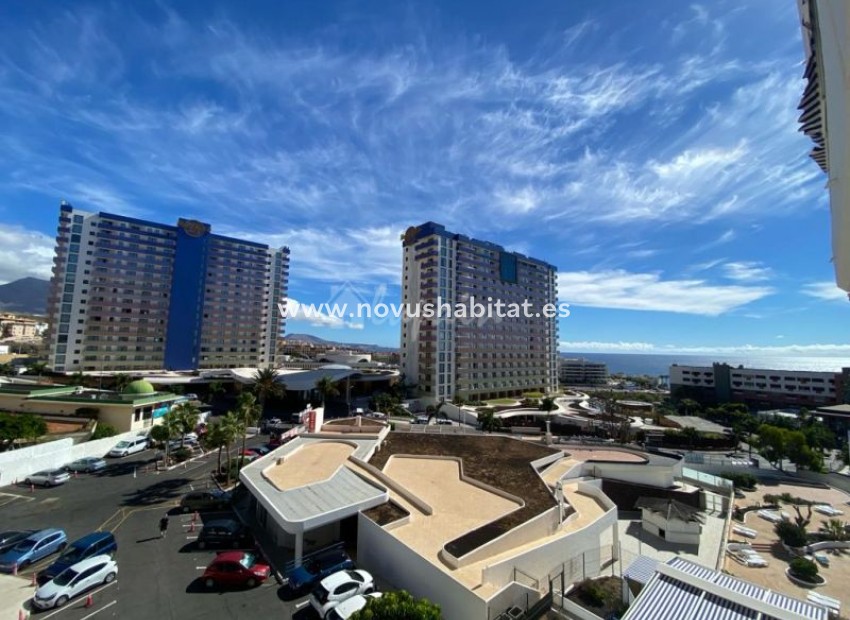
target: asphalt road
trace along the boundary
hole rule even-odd
[[[37,619],[78,620],[117,618],[129,620],[214,618],[218,619],[266,617],[309,617],[296,610],[304,605],[304,598],[291,601],[274,579],[252,590],[209,591],[199,582],[199,577],[216,552],[197,550],[192,543],[202,523],[192,524],[192,516],[179,514],[174,510],[181,496],[192,489],[205,488],[211,484],[210,473],[217,461],[214,453],[168,472],[155,472],[152,466],[154,453],[148,451],[121,459],[113,459],[106,470],[97,474],[81,474],[60,487],[45,489],[21,486],[0,488],[0,530],[58,527],[66,530],[69,542],[98,529],[113,531],[118,543],[118,579],[111,584],[92,590],[92,605],[87,607],[85,594],[61,609],[33,613]],[[54,554],[19,573],[26,578],[47,566],[56,558]],[[172,512],[167,536],[161,540],[158,529],[159,518],[168,511]],[[204,514],[201,519],[222,515]]]

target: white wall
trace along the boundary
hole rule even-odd
[[[448,574],[422,557],[361,513],[358,518],[358,565],[363,568],[387,580],[393,588],[404,589],[416,597],[424,597],[440,605],[443,617],[449,620],[487,620],[487,603]]]
[[[583,468],[583,475],[604,478],[626,482],[630,482],[662,488],[668,488],[674,486],[676,477],[681,476],[682,464],[657,466],[647,465],[639,465],[632,463],[610,463],[586,462]]]
[[[130,432],[108,438],[80,443],[75,445],[72,439],[68,438],[44,443],[24,448],[0,453],[0,487],[10,485],[37,471],[61,467],[80,458],[93,456],[102,457],[121,440],[137,435],[137,432]]]

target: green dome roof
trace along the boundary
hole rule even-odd
[[[152,384],[145,380],[135,380],[128,384],[122,394],[131,395],[152,394],[156,392],[156,391]]]

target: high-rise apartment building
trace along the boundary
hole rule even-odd
[[[441,225],[430,222],[409,228],[403,236],[403,261],[402,300],[408,315],[402,323],[401,344],[401,363],[408,383],[416,383],[423,396],[439,401],[460,396],[467,401],[516,395],[529,391],[548,392],[557,389],[557,355],[558,335],[557,318],[544,316],[544,305],[557,305],[556,268],[545,262],[507,251],[501,246],[449,232]],[[476,318],[459,318],[455,315],[427,318],[413,308],[466,305],[472,300],[492,308],[498,300],[506,305],[526,302],[531,311],[517,316],[488,316]]]
[[[606,385],[610,377],[605,363],[575,358],[564,358],[559,360],[559,379],[562,385]]]
[[[50,366],[60,372],[116,370],[126,371],[155,369],[184,370],[211,368],[268,366],[275,363],[277,341],[285,326],[278,305],[285,297],[288,279],[289,249],[275,250],[261,244],[212,234],[209,224],[181,219],[173,226],[111,214],[81,212],[65,202],[61,203],[50,295],[48,302]]]

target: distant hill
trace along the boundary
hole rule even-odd
[[[326,340],[316,336],[307,334],[286,334],[283,339],[286,341],[293,341],[310,343],[316,345],[320,345],[344,349],[355,349],[363,351],[369,351],[392,352],[397,351],[397,348],[391,347],[386,347],[373,344],[355,343],[344,343]]]
[[[26,277],[0,286],[0,311],[44,315],[46,311],[46,307],[49,290],[49,281],[31,277]]]

